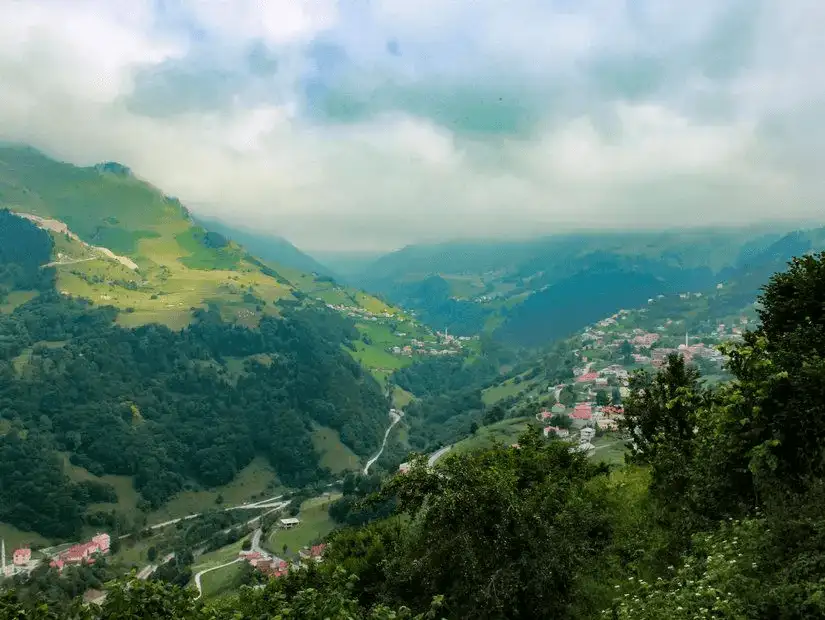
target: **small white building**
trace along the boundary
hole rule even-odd
[[[281,528],[282,527],[285,529],[290,529],[296,526],[300,523],[300,519],[292,517],[294,518],[284,518],[280,519]]]
[[[590,443],[595,436],[595,429],[590,427],[586,427],[581,429],[580,434],[580,443]]]

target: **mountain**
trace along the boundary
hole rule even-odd
[[[53,160],[30,148],[5,146],[0,151],[0,524],[60,539],[75,536],[85,528],[105,525],[110,532],[130,531],[174,500],[178,512],[191,512],[191,504],[177,499],[187,493],[213,500],[231,486],[243,499],[277,485],[298,487],[328,479],[343,470],[358,468],[381,445],[389,405],[382,379],[413,360],[387,352],[388,346],[431,333],[410,317],[364,292],[343,287],[331,280],[260,259],[224,235],[195,224],[184,206],[116,163],[83,168]],[[236,478],[255,475],[254,487],[233,487]]]
[[[466,241],[423,246],[411,246],[384,256],[361,270],[352,281],[416,312],[421,320],[433,326],[447,327],[456,334],[491,333],[504,342],[521,346],[542,346],[621,308],[641,305],[652,295],[710,288],[730,272],[776,243],[787,231],[781,228],[749,227],[740,229],[696,230],[634,233],[578,233],[511,242]]]
[[[312,257],[300,250],[284,238],[276,235],[261,234],[231,225],[219,219],[196,215],[192,219],[204,228],[222,235],[226,238],[241,245],[251,253],[265,261],[269,261],[304,272],[333,277],[335,273],[323,265]]]

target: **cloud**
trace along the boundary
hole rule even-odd
[[[817,65],[825,50],[819,28],[825,9],[817,0],[777,3],[765,0],[697,1],[688,6],[645,0],[519,0],[513,4],[492,0],[318,0],[306,3],[289,0],[76,0],[10,0],[0,5],[0,139],[25,142],[78,164],[117,159],[200,212],[284,235],[307,249],[389,249],[409,243],[467,236],[524,235],[578,228],[652,228],[822,217],[825,188],[822,181],[825,81]]]

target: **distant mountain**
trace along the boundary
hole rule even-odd
[[[231,225],[222,220],[198,215],[194,215],[193,220],[208,230],[216,232],[233,241],[243,246],[246,250],[262,259],[305,272],[334,277],[334,272],[323,265],[312,257],[300,250],[285,238],[276,235],[262,234]]]
[[[368,290],[384,295],[390,301],[415,310],[423,321],[440,328],[445,326],[458,335],[486,331],[509,343],[537,347],[568,334],[592,321],[626,306],[642,305],[650,295],[687,290],[706,290],[732,271],[766,253],[789,231],[779,226],[634,233],[580,233],[509,242],[468,241],[408,247],[384,256],[363,268],[352,280]]]

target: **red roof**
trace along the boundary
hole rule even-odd
[[[312,545],[311,551],[311,553],[310,551],[312,557],[318,557],[322,555],[326,546],[325,544],[321,544],[313,546]]]
[[[581,383],[592,381],[595,381],[598,377],[598,373],[592,372],[580,375],[578,378],[577,376],[576,382]]]
[[[542,411],[540,415],[543,421],[544,420],[545,420],[552,417],[553,414],[551,412],[544,410],[546,411]]]
[[[586,420],[591,419],[592,415],[592,407],[591,403],[580,403],[575,406],[574,412],[571,417],[575,419],[582,419]]]
[[[622,406],[613,406],[609,405],[602,408],[605,415],[614,415],[623,414],[624,410]]]

